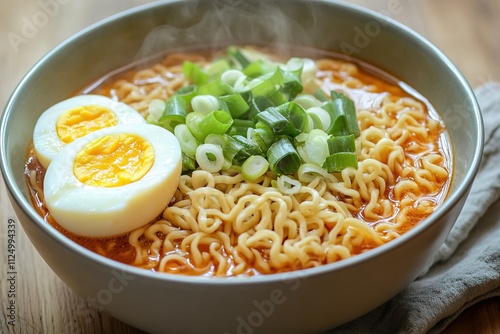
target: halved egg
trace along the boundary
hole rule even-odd
[[[135,110],[129,106],[123,103],[115,101],[105,96],[91,95],[79,95],[60,102],[54,105],[42,113],[35,126],[33,138],[35,152],[38,159],[43,166],[47,168],[51,161],[62,148],[76,139],[84,136],[87,134],[100,129],[113,126],[120,124],[141,123],[145,123],[144,118]]]
[[[181,174],[182,162],[180,145],[173,134],[158,126],[147,124],[126,124],[98,130],[67,144],[52,161],[47,169],[44,181],[44,197],[49,212],[58,223],[67,230],[77,235],[89,237],[103,237],[119,235],[129,232],[154,220],[170,202],[177,188]]]

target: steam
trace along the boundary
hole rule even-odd
[[[149,33],[136,57],[137,60],[156,54],[170,50],[185,50],[191,48],[216,49],[223,45],[232,44],[262,44],[272,46],[280,51],[287,51],[289,45],[303,45],[310,41],[316,26],[316,19],[313,4],[309,2],[301,2],[300,13],[296,13],[298,6],[288,6],[287,1],[229,0],[199,0],[197,1],[186,1],[172,4],[166,15],[172,15],[169,24],[157,27]]]

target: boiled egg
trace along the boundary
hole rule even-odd
[[[40,163],[47,168],[51,161],[62,148],[76,139],[84,136],[87,134],[100,129],[120,124],[141,123],[145,123],[144,118],[135,110],[129,106],[123,103],[115,101],[105,96],[91,95],[79,95],[60,102],[54,105],[42,113],[35,126],[33,138],[35,153]]]
[[[67,144],[54,158],[46,171],[44,182],[44,195],[47,208],[55,220],[65,229],[77,235],[89,237],[106,237],[127,233],[154,220],[170,202],[178,186],[182,168],[181,149],[176,137],[168,131],[155,125],[145,124],[125,124],[98,130]]]

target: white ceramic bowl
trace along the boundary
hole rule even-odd
[[[313,333],[332,328],[358,317],[390,299],[416,278],[444,240],[460,212],[479,164],[483,142],[483,132],[480,113],[472,92],[463,77],[444,55],[423,38],[396,22],[373,12],[344,3],[320,1],[270,1],[217,0],[213,1],[167,1],[144,6],[113,17],[89,28],[66,41],[47,55],[26,75],[13,94],[2,116],[0,132],[1,150],[1,169],[17,216],[29,238],[43,258],[64,282],[84,298],[93,298],[105,312],[131,325],[149,332],[196,333],[243,333],[247,332],[288,333]],[[95,254],[64,237],[40,218],[31,205],[23,173],[24,155],[31,140],[35,123],[42,111],[99,77],[142,57],[172,48],[223,43],[278,43],[300,45],[349,54],[394,75],[420,92],[440,111],[449,131],[454,150],[453,179],[448,197],[443,205],[427,219],[400,238],[371,251],[337,263],[295,272],[246,278],[216,279],[159,274],[121,264]]]

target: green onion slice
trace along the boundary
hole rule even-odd
[[[242,164],[242,168],[241,172],[244,179],[251,182],[256,180],[261,176],[265,174],[269,167],[269,163],[263,156],[257,155],[252,155]]]
[[[211,95],[217,97],[221,96],[226,95],[234,94],[235,92],[232,86],[223,81],[219,78],[217,79],[209,82],[199,87],[198,92],[199,95]]]
[[[253,128],[254,124],[253,121],[249,120],[238,119],[234,119],[233,124],[231,128],[229,133],[231,136],[236,135],[247,136],[249,129]]]
[[[219,99],[225,102],[230,113],[233,118],[237,118],[239,117],[249,110],[249,106],[241,94],[236,93],[236,94],[227,95],[223,96],[220,96]]]
[[[303,132],[307,125],[308,120],[307,115],[303,108],[295,102],[289,102],[276,107],[275,107],[277,111],[283,115],[288,120],[288,124],[282,133],[287,135],[296,136]]]
[[[200,119],[197,125],[199,133],[201,137],[200,141],[204,141],[206,137],[210,134],[219,134],[221,135],[226,133],[233,123],[233,119],[227,112],[220,110],[214,110]]]
[[[304,64],[303,58],[294,57],[289,59],[286,65],[282,67],[284,74],[284,90],[289,100],[293,100],[297,95],[303,91],[303,87],[301,81],[301,75]]]
[[[271,97],[273,95],[280,89],[284,86],[284,79],[282,70],[278,67],[274,72],[260,77],[252,80],[247,86],[254,96],[263,96],[267,98]]]
[[[309,134],[305,142],[304,148],[307,153],[308,158],[317,165],[322,166],[326,159],[330,154],[327,139],[328,141],[328,135],[324,132],[322,130],[314,129]]]
[[[183,74],[195,84],[197,85],[201,85],[205,84],[208,80],[209,76],[199,65],[189,61],[184,61],[183,63],[182,70]]]
[[[186,124],[189,130],[192,134],[198,141],[203,142],[206,136],[205,137],[201,130],[199,124],[201,120],[201,119],[206,116],[202,113],[200,112],[191,112],[187,114],[186,119]]]
[[[248,156],[253,155],[261,155],[262,151],[260,147],[250,141],[244,136],[239,135],[235,135],[231,137],[243,146],[242,147],[242,151],[246,152],[243,154],[248,154]]]
[[[332,154],[340,152],[355,152],[356,150],[355,139],[353,134],[346,136],[335,136],[328,139],[328,141],[329,153]]]
[[[213,80],[219,78],[222,74],[231,69],[231,66],[227,59],[223,58],[219,58],[213,62],[208,66],[206,71],[209,77],[209,80]]]
[[[346,118],[346,134],[352,134],[356,137],[358,137],[360,133],[359,125],[358,124],[356,114],[356,109],[354,103],[354,101],[349,98],[345,95],[339,92],[331,91],[331,96],[332,102],[336,103],[340,109],[341,108]]]
[[[235,63],[240,65],[243,69],[248,66],[250,62],[237,46],[231,46],[227,48],[227,53],[228,55]]]
[[[210,144],[214,144],[219,146],[222,148],[225,161],[222,168],[225,170],[229,168],[233,165],[233,160],[234,158],[241,148],[241,146],[235,145],[232,138],[226,134],[222,135],[213,134],[209,134],[205,139],[205,143]]]
[[[316,129],[320,129],[324,131],[326,131],[330,128],[331,122],[331,118],[329,113],[324,109],[320,107],[311,107],[306,110],[307,115],[309,116],[313,123],[313,128]]]
[[[271,170],[278,175],[289,174],[293,174],[300,166],[301,160],[299,155],[292,144],[288,138],[283,137],[272,144],[269,148],[267,152],[267,156],[270,166]]]
[[[258,60],[250,63],[244,68],[243,73],[247,76],[251,78],[256,78],[271,72],[275,71],[276,67],[276,65],[262,59]]]
[[[158,124],[173,133],[175,127],[180,124],[184,124],[186,120],[187,112],[187,108],[185,100],[181,96],[177,95],[172,95],[167,101],[162,116],[158,119]]]
[[[183,98],[186,104],[188,112],[192,112],[191,103],[192,99],[197,95],[198,91],[198,87],[195,85],[187,85],[189,86],[182,87],[175,92],[174,96],[179,96]]]
[[[225,146],[223,146],[224,155],[226,160],[230,161],[233,165],[241,165],[251,154],[245,151],[244,145],[239,142],[239,141],[228,135],[223,135],[226,142]]]
[[[241,116],[243,118],[257,121],[256,119],[256,115],[270,107],[272,107],[276,105],[267,98],[263,96],[252,96],[250,99],[249,103],[250,111],[245,114]]]
[[[274,135],[271,129],[258,123],[257,128],[249,128],[247,132],[247,138],[261,148],[262,152],[266,152],[274,140]]]
[[[283,134],[293,136],[293,137],[299,135],[307,125],[308,120],[305,111],[299,105],[294,102],[289,102],[276,107],[271,107],[256,115],[257,120],[265,124],[276,134]]]
[[[153,99],[150,103],[148,107],[148,115],[146,118],[147,123],[156,124],[162,115],[166,105],[164,101],[160,99]]]
[[[187,173],[195,169],[196,169],[196,167],[195,160],[184,153],[182,153],[182,173],[186,174]]]
[[[196,152],[196,161],[200,167],[202,169],[211,173],[217,172],[221,170],[225,162],[225,161],[222,149],[220,146],[213,144],[202,144],[197,147]]]
[[[289,120],[284,116],[274,107],[271,107],[256,115],[257,120],[263,123],[267,126],[276,134],[281,134],[289,124]]]
[[[356,168],[358,167],[358,158],[356,154],[351,152],[338,152],[340,153],[335,153],[327,157],[325,162],[323,166],[329,173],[335,172],[340,172],[344,169],[349,167]]]
[[[330,125],[325,131],[330,134],[337,136],[346,135],[347,127],[346,122],[346,118],[341,109],[340,110],[334,102],[330,101],[321,108],[327,111],[330,116]]]
[[[218,100],[215,96],[209,95],[198,95],[192,98],[191,102],[192,110],[195,112],[200,112],[206,115],[207,114],[215,110],[220,109],[220,105]]]
[[[312,95],[308,94],[299,94],[293,101],[298,104],[306,110],[313,107],[320,107],[322,104],[322,102]]]
[[[325,93],[322,89],[318,88],[319,89],[315,90],[314,95],[315,98],[322,102],[328,102],[329,100],[328,96]]]
[[[195,138],[189,129],[186,124],[180,124],[175,127],[174,132],[175,136],[179,142],[182,152],[191,158],[195,157],[196,150],[199,144],[198,140]]]
[[[319,166],[312,164],[305,163],[300,166],[297,172],[298,178],[300,182],[309,183],[313,181],[318,177],[320,177],[332,181],[336,180],[334,176],[330,174],[327,170]]]
[[[281,193],[288,195],[292,195],[297,193],[300,191],[302,184],[297,180],[291,178],[285,175],[282,175],[277,178],[276,186]]]
[[[308,155],[305,149],[305,146],[303,145],[301,146],[297,146],[296,149],[299,155],[303,161],[309,164],[313,164],[314,165],[315,163]]]
[[[336,136],[353,134],[356,138],[360,133],[359,126],[357,122],[356,113],[354,102],[344,95],[344,94],[333,91],[331,93],[332,99],[322,107],[331,115],[331,126],[325,131]]]
[[[221,74],[221,78],[220,76],[221,81],[231,86],[231,87],[235,87],[236,82],[239,80],[243,80],[245,79],[245,75],[239,70],[235,69],[230,69]]]

